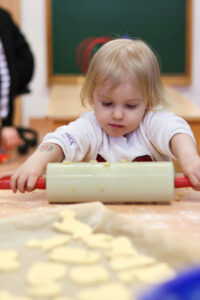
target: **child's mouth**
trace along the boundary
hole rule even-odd
[[[108,125],[114,128],[120,128],[125,127],[123,125],[115,124],[110,124]]]

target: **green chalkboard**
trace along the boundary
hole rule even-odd
[[[51,58],[49,76],[81,75],[81,70],[77,63],[76,55],[78,46],[87,38],[91,37],[95,38],[99,37],[112,36],[113,38],[126,37],[140,38],[149,43],[156,53],[159,60],[162,74],[169,77],[172,76],[188,77],[190,69],[190,60],[188,57],[190,54],[188,32],[189,15],[188,10],[191,5],[191,0],[49,0],[48,8],[52,12],[49,14],[50,22],[50,38]]]

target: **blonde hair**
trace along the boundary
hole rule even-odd
[[[92,105],[92,97],[95,90],[106,84],[110,84],[111,89],[115,88],[119,83],[128,80],[135,82],[142,94],[144,100],[149,110],[154,108],[159,105],[166,105],[167,101],[164,87],[162,83],[158,61],[155,55],[148,45],[144,41],[135,39],[115,39],[104,44],[94,55],[89,66],[85,81],[80,95],[82,104],[84,105],[88,104]]]

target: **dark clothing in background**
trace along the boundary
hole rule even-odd
[[[2,126],[13,126],[13,120],[14,98],[18,95],[23,94],[29,92],[28,88],[28,84],[33,76],[34,66],[34,61],[32,53],[29,46],[24,37],[17,26],[13,21],[10,15],[4,9],[0,8],[0,38],[3,45],[6,58],[10,75],[11,84],[9,94],[9,112],[7,117],[2,120]]]

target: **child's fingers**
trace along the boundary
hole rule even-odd
[[[18,189],[21,193],[23,193],[25,192],[25,188],[27,177],[24,175],[18,174],[14,174],[11,178],[10,186],[14,193],[16,193]]]
[[[17,182],[18,176],[17,175],[13,175],[11,178],[10,183],[10,187],[15,194],[17,191]]]
[[[192,184],[195,190],[200,190],[200,176],[194,175],[193,174],[188,176],[190,181]]]
[[[17,190],[19,190],[19,192],[24,193],[26,190],[26,186],[28,178],[27,176],[22,174],[18,179],[17,184]]]
[[[29,192],[33,191],[35,187],[37,179],[37,177],[36,176],[32,176],[28,178],[26,185],[26,190]]]

